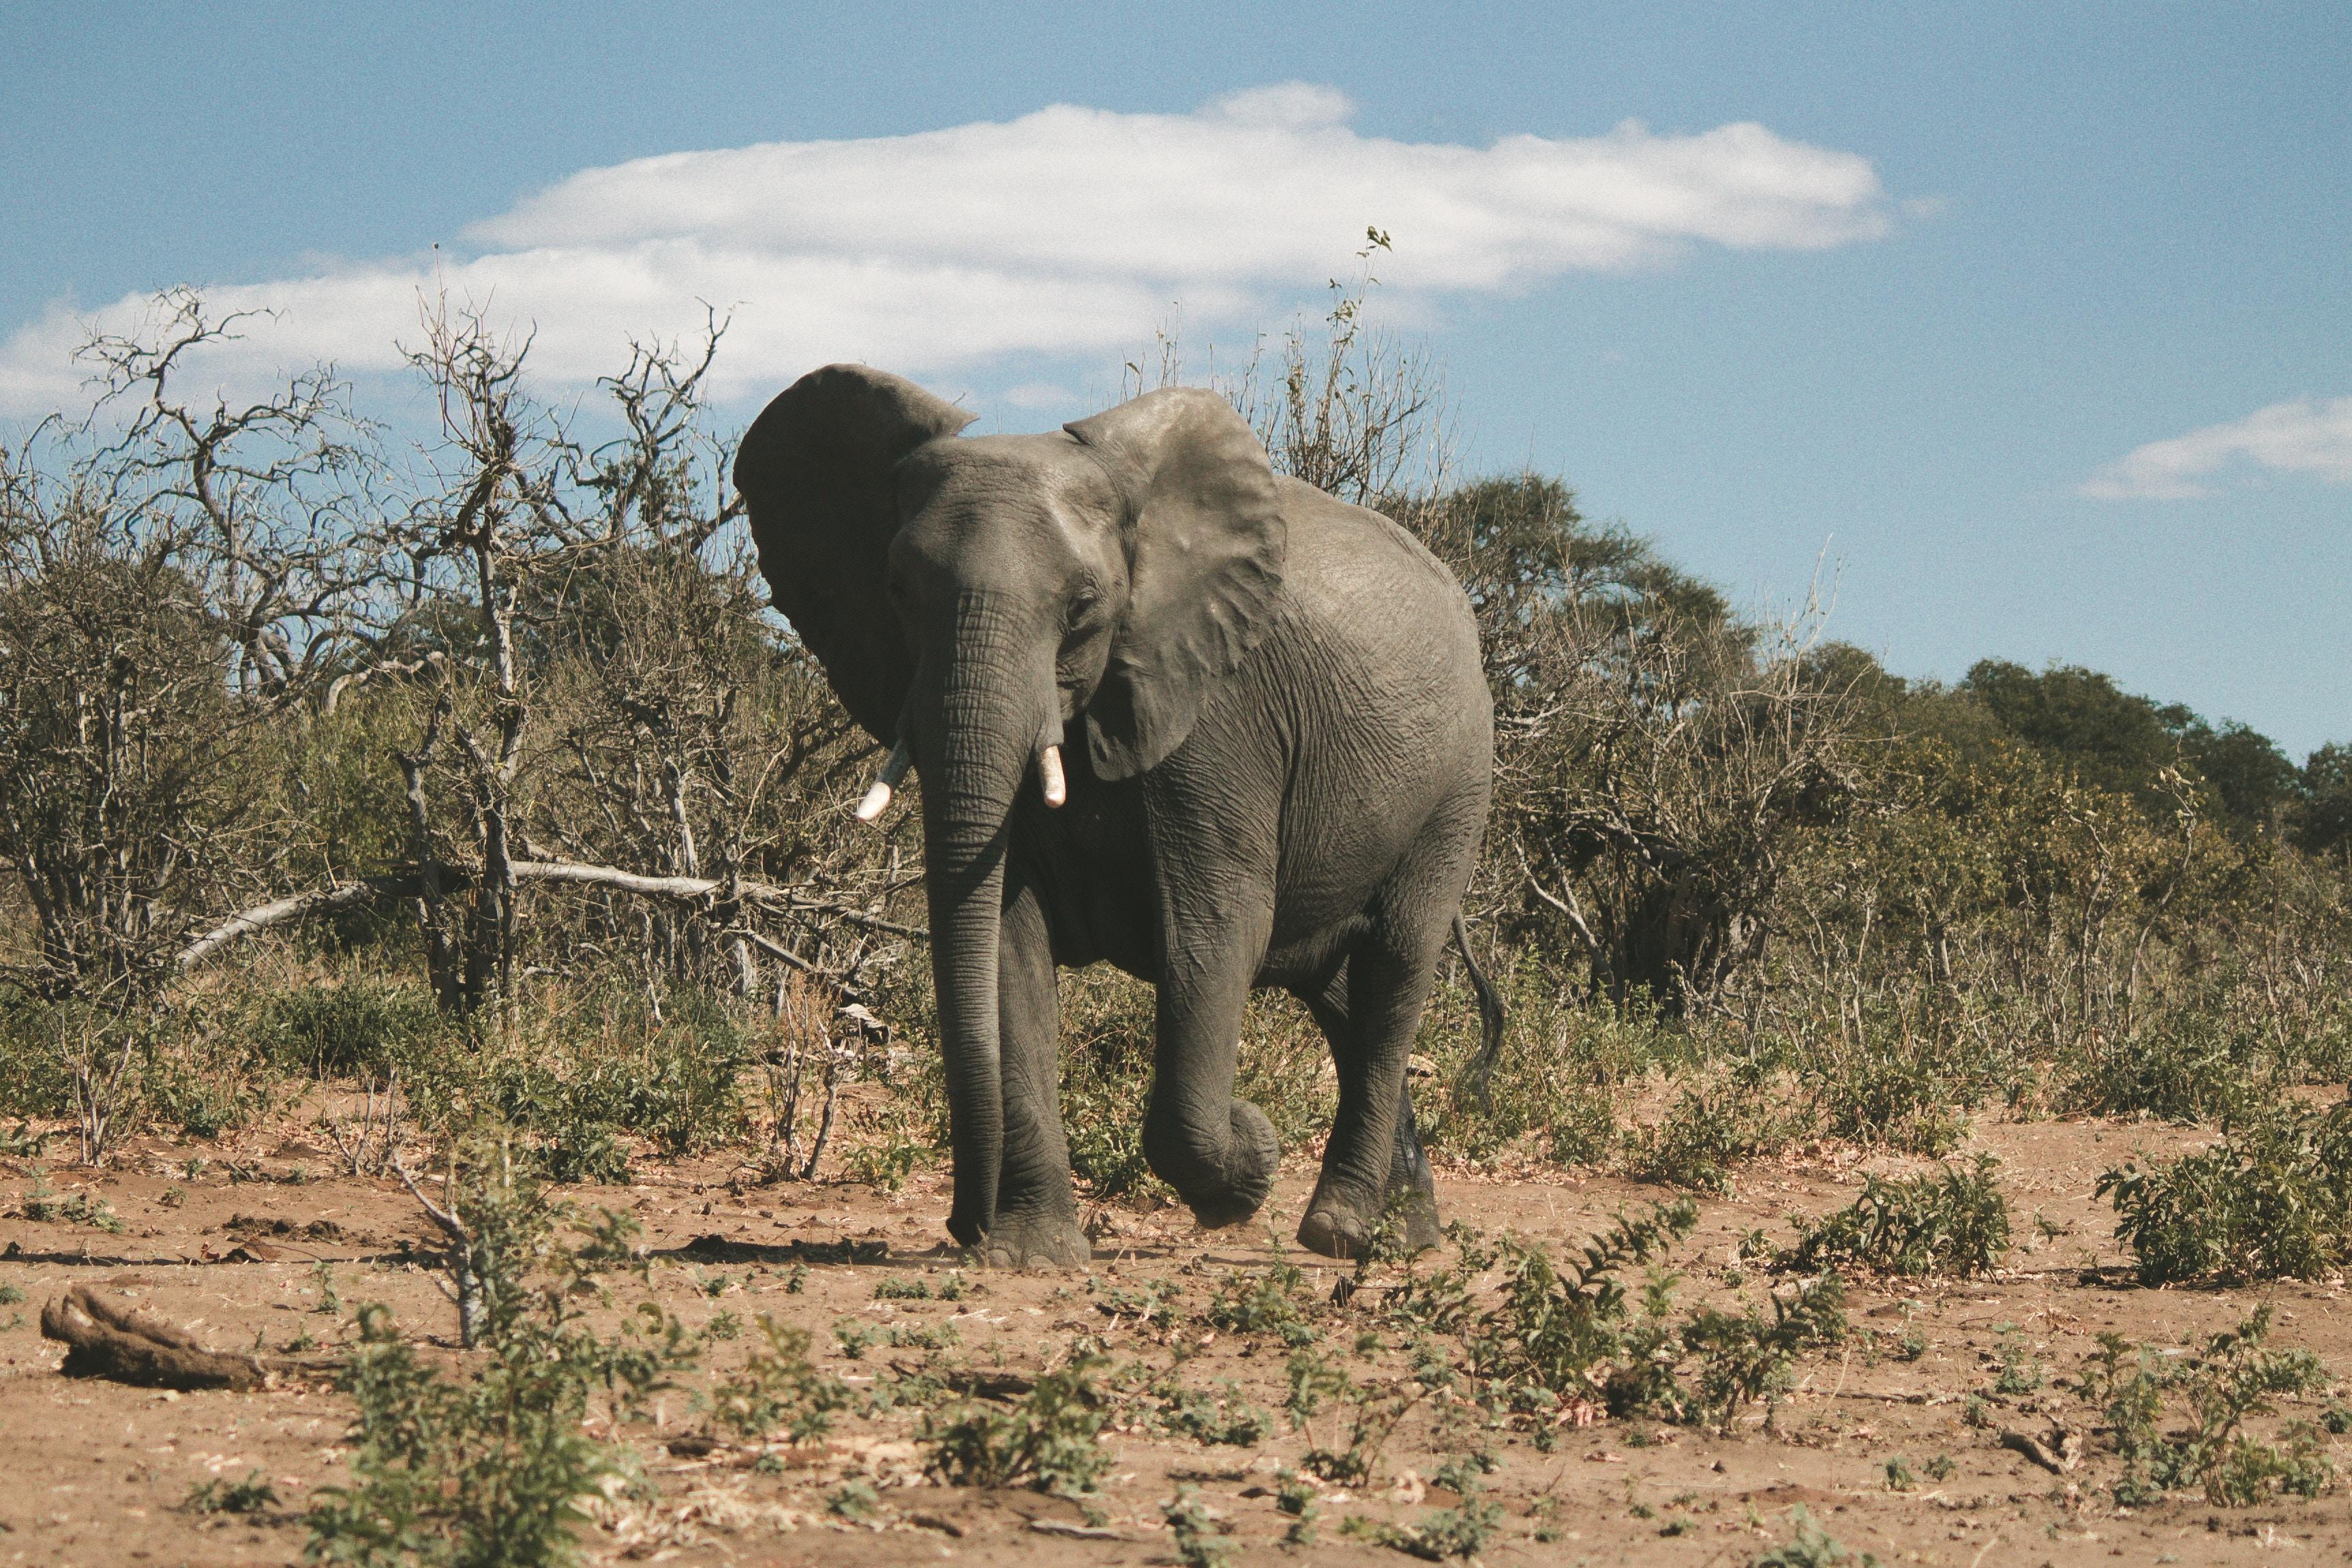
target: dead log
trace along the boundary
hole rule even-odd
[[[151,1313],[111,1301],[79,1286],[45,1305],[39,1321],[43,1336],[69,1346],[61,1372],[68,1376],[100,1377],[133,1385],[193,1391],[213,1389],[247,1390],[261,1386],[267,1381],[264,1367],[252,1357],[207,1350],[190,1333]]]

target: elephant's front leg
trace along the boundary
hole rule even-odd
[[[982,1242],[987,1262],[998,1267],[1076,1266],[1090,1258],[1091,1247],[1078,1223],[1059,1101],[1058,1001],[1049,938],[1038,902],[1030,889],[1017,887],[1008,899],[1001,927],[999,962],[999,1014],[1004,1133],[995,1212]]]
[[[1179,925],[1159,988],[1154,1081],[1144,1130],[1144,1151],[1152,1171],[1175,1188],[1204,1226],[1240,1225],[1256,1213],[1269,1194],[1281,1158],[1279,1142],[1268,1118],[1255,1104],[1234,1098],[1239,1036],[1244,1008],[1271,920],[1270,899],[1263,917],[1235,917],[1230,907],[1220,920]]]

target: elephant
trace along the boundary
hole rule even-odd
[[[1469,602],[1448,569],[1394,521],[1276,473],[1248,423],[1213,391],[1165,387],[1046,434],[961,437],[973,416],[906,379],[855,364],[833,364],[808,374],[771,401],[741,439],[732,474],[771,593],[854,720],[892,752],[858,815],[876,816],[908,765],[920,777],[931,964],[950,1112],[953,1238],[992,1267],[1073,1266],[1087,1260],[1060,1110],[1056,968],[1108,962],[1157,987],[1153,1072],[1141,1135],[1146,1161],[1208,1227],[1247,1221],[1267,1198],[1281,1152],[1267,1115],[1234,1094],[1242,1015],[1252,988],[1282,987],[1300,998],[1328,1037],[1338,1078],[1338,1112],[1297,1238],[1326,1257],[1356,1257],[1392,1204],[1416,1242],[1436,1240],[1433,1187],[1406,1088],[1408,1057],[1449,929],[1454,932],[1489,806],[1492,708]],[[1492,1066],[1500,1004],[1474,964]]]

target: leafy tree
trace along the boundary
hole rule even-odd
[[[2352,746],[2331,742],[2312,752],[2300,771],[2297,810],[2294,811],[2290,837],[2297,847],[2311,854],[2327,854],[2352,841]]]
[[[2055,666],[2038,674],[2009,660],[1986,659],[1971,668],[1961,688],[1987,708],[2007,734],[2063,762],[2087,785],[2115,793],[2146,796],[2160,770],[2176,763],[2179,752],[2173,725],[2193,718],[2185,709],[2164,710],[2147,699],[2122,691],[2109,676],[2077,666]]]

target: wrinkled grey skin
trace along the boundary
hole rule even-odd
[[[1158,986],[1155,1076],[1143,1131],[1147,1160],[1209,1226],[1246,1221],[1266,1198],[1280,1151],[1265,1114],[1234,1095],[1241,1013],[1253,986],[1283,986],[1303,999],[1329,1037],[1340,1086],[1337,1117],[1299,1240],[1322,1255],[1351,1257],[1396,1189],[1418,1239],[1435,1240],[1434,1198],[1404,1084],[1408,1050],[1470,872],[1490,795],[1491,710],[1469,606],[1449,572],[1391,521],[1275,474],[1248,427],[1220,397],[1199,390],[1158,391],[1049,435],[961,438],[969,416],[903,379],[841,364],[808,374],[772,403],[746,436],[734,471],[774,595],[858,722],[886,742],[903,734],[923,783],[932,958],[951,1111],[954,1237],[1002,1266],[1086,1260],[1059,1110],[1055,966],[1108,962]],[[1036,760],[1049,743],[1063,747],[1068,803],[1047,807]]]

